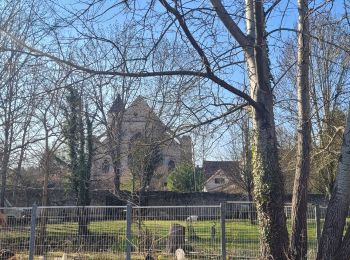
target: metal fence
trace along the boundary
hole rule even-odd
[[[0,251],[5,249],[14,253],[18,259],[160,259],[176,259],[176,254],[184,253],[177,248],[183,248],[187,259],[256,259],[259,255],[259,234],[256,209],[254,203],[240,202],[228,202],[220,205],[210,206],[152,206],[136,207],[132,206],[120,207],[97,206],[81,207],[47,207],[17,208],[3,208],[1,217],[7,217],[6,222],[0,228]],[[308,213],[308,254],[310,259],[314,258],[318,239],[325,214],[325,208],[309,204]],[[291,206],[285,205],[285,212],[287,219],[288,228],[290,231]]]

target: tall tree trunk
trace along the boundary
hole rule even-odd
[[[284,185],[282,175],[279,164],[279,158],[277,148],[277,142],[274,119],[273,104],[273,97],[270,80],[270,72],[267,48],[267,44],[264,33],[265,24],[264,11],[261,1],[246,0],[246,9],[247,35],[243,34],[237,25],[232,19],[220,0],[211,0],[212,3],[219,17],[233,37],[237,40],[244,50],[245,54],[250,85],[251,98],[257,103],[259,107],[253,109],[253,128],[254,132],[253,153],[253,163],[254,197],[256,202],[260,229],[261,259],[288,259],[288,252],[289,242],[284,211]]]
[[[251,202],[253,201],[253,185],[252,164],[252,159],[250,138],[250,134],[251,132],[249,126],[249,116],[247,115],[243,120],[243,128],[242,126],[243,134],[243,177],[244,187],[248,197],[248,201]],[[250,223],[255,225],[256,221],[256,217],[253,209],[254,205],[252,204],[250,206],[249,215]]]
[[[350,259],[350,227],[348,224],[347,229],[347,230],[342,242],[340,249],[338,250],[336,254],[335,259],[343,260],[344,259]]]
[[[24,142],[25,144],[25,136],[27,131],[25,129],[23,134],[22,141],[22,146],[21,148],[19,157],[17,167],[15,171],[15,176],[13,188],[12,193],[12,200],[15,206],[16,204],[17,206],[17,192],[19,184],[19,181],[21,177],[22,164],[23,162],[25,150],[26,148]]]
[[[46,227],[48,219],[48,209],[46,208],[48,205],[49,200],[48,195],[48,184],[50,169],[50,164],[52,159],[51,152],[49,146],[49,135],[46,123],[46,113],[44,118],[45,140],[45,153],[43,157],[42,169],[44,174],[44,179],[42,191],[42,204],[43,208],[41,209],[40,216],[40,228],[39,239],[41,243],[43,246],[39,248],[39,252],[41,255],[44,251],[44,243],[46,235]]]
[[[248,201],[253,201],[253,190],[252,169],[252,155],[250,139],[250,134],[251,132],[249,126],[249,116],[245,117],[247,118],[243,118],[243,176],[244,185],[248,196]]]
[[[122,129],[122,124],[124,115],[125,105],[122,98],[119,93],[116,100],[118,103],[119,108],[115,111],[111,111],[110,113],[111,118],[111,122],[109,123],[106,122],[107,133],[108,143],[108,153],[111,157],[112,161],[114,176],[114,194],[120,197],[121,173],[121,150],[122,134],[123,136]]]
[[[298,103],[298,125],[297,138],[298,140],[296,170],[294,182],[292,205],[292,222],[291,245],[291,257],[296,260],[307,258],[307,203],[308,181],[310,169],[310,151],[311,133],[310,110],[310,97],[309,74],[309,58],[310,54],[309,39],[308,4],[307,0],[298,0],[298,10],[299,14],[298,29],[298,70],[297,81]]]
[[[271,88],[269,63],[264,32],[265,23],[263,7],[261,1],[256,1],[254,10],[256,35],[254,51],[256,79],[251,82],[257,82],[256,86],[251,89],[251,96],[261,107],[258,109],[253,110],[254,142],[253,165],[254,187],[254,196],[256,201],[259,221],[260,225],[261,251],[263,259],[288,259],[288,234],[286,226],[286,218],[284,212],[284,184],[279,164],[279,160],[273,110],[273,96]]]
[[[5,134],[4,147],[2,157],[0,172],[1,174],[1,182],[0,203],[0,207],[5,207],[5,197],[7,182],[7,178],[8,166],[10,158],[11,147],[10,143],[11,143],[12,136],[10,128],[11,128],[10,123],[11,122],[6,122],[5,129]]]
[[[120,181],[121,173],[121,141],[122,135],[121,130],[122,132],[121,126],[122,128],[122,120],[123,114],[122,116],[120,111],[117,115],[112,115],[112,123],[110,127],[109,126],[107,131],[111,131],[108,134],[109,145],[108,150],[109,148],[109,154],[112,159],[113,170],[114,174],[114,194],[118,196],[120,196],[120,191],[121,179]]]
[[[29,126],[30,128],[31,119],[33,112],[32,107],[31,107],[26,115],[25,119],[25,123],[23,128],[21,142],[20,155],[19,155],[17,167],[15,171],[15,176],[12,194],[12,200],[15,206],[16,204],[17,206],[17,200],[18,200],[17,196],[17,192],[20,178],[21,178],[21,173],[23,161],[26,149],[27,148],[26,141],[28,130]]]
[[[9,160],[9,153],[5,146],[4,153],[2,158],[1,173],[1,186],[0,203],[0,207],[5,207],[5,197],[7,181],[7,172]]]
[[[330,201],[328,205],[327,211],[319,246],[317,257],[318,260],[341,259],[345,258],[340,258],[343,254],[342,250],[346,250],[342,247],[343,234],[350,203],[350,108],[349,108],[346,125],[343,138],[343,142],[337,170],[337,173]],[[350,231],[347,231],[347,235],[344,239],[344,245],[349,244],[348,237]],[[339,258],[335,257],[338,253]],[[349,255],[347,255],[347,259],[349,259]]]

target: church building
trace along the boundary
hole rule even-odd
[[[135,143],[139,140],[143,140],[147,139],[149,144],[157,142],[161,159],[149,185],[148,190],[167,190],[167,179],[169,171],[178,165],[184,163],[193,163],[193,148],[192,141],[190,136],[176,136],[173,131],[161,121],[159,117],[149,105],[144,97],[138,96],[126,109],[120,97],[115,100],[108,113],[109,122],[108,129],[114,129],[115,120],[112,120],[116,113],[123,113],[121,124],[120,140],[120,165],[121,189],[128,189],[135,184],[135,178],[133,179],[131,162],[135,152]],[[108,140],[106,133],[95,141],[95,152],[91,176],[92,184],[93,188],[114,190],[114,176],[113,161],[108,150]],[[142,153],[142,146],[137,152]],[[114,136],[118,136],[116,132]]]

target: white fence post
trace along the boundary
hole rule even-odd
[[[34,258],[35,246],[35,242],[36,224],[37,206],[35,202],[32,207],[31,214],[31,225],[30,232],[29,249],[29,260],[33,260]]]

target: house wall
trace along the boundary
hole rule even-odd
[[[223,190],[229,183],[229,179],[227,178],[225,174],[220,171],[220,172],[214,175],[205,183],[204,187],[204,191],[208,192],[215,191]],[[220,179],[224,180],[224,183],[216,183],[215,181],[216,179]]]

